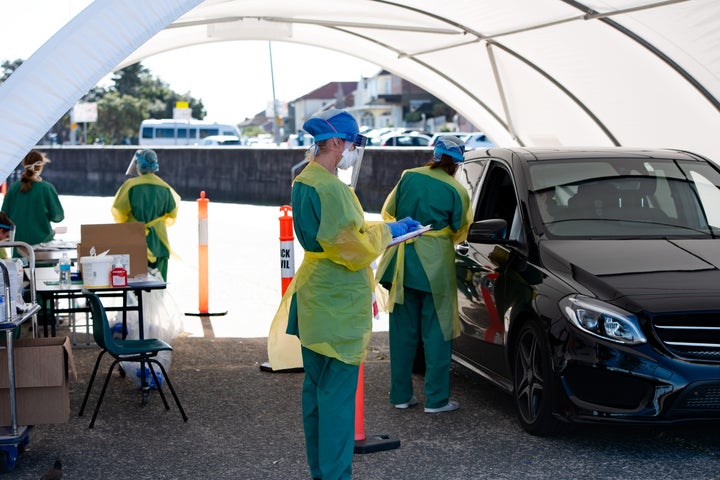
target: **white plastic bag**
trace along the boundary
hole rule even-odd
[[[172,340],[182,333],[184,316],[173,297],[167,289],[160,289],[143,292],[143,312],[144,338],[156,338],[172,344]],[[139,339],[138,320],[137,312],[131,310],[127,315],[127,339]],[[127,377],[134,381],[137,387],[140,387],[139,362],[121,362],[122,368],[128,373]],[[162,351],[156,357],[167,371],[170,367],[172,360],[172,351]],[[128,304],[132,306],[138,306],[138,300],[133,293],[129,293]],[[152,377],[147,369],[150,365],[146,365],[146,379],[149,385],[153,386]],[[156,365],[155,370],[158,375],[158,379],[161,385],[163,384],[162,373]],[[152,280],[163,281],[158,272],[150,275]],[[122,313],[118,313],[116,320],[121,320]]]

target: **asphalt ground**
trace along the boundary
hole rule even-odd
[[[100,386],[96,382],[85,417],[77,414],[98,349],[77,347],[74,352],[79,379],[71,385],[71,416],[68,424],[38,425],[31,430],[29,448],[19,456],[15,470],[3,476],[9,479],[37,479],[59,459],[63,462],[65,479],[286,479],[308,479],[300,407],[302,373],[277,373],[261,371],[260,364],[266,360],[265,338],[178,337],[174,342],[173,362],[169,373],[190,420],[185,424],[173,402],[166,412],[156,392],[152,390],[148,404],[141,405],[141,393],[130,379],[114,374],[94,428],[87,428]],[[374,333],[365,367],[364,397],[366,437],[399,440],[399,448],[354,455],[354,479],[407,479],[701,479],[718,478],[720,437],[715,426],[675,428],[644,428],[583,426],[551,439],[529,436],[518,425],[508,396],[458,366],[452,370],[452,397],[460,401],[460,410],[441,414],[425,414],[420,406],[398,411],[388,404],[389,361],[387,332]],[[422,376],[415,375],[416,392],[422,404]],[[111,360],[105,358],[100,371],[105,372]]]
[[[302,373],[273,373],[260,370],[266,359],[266,333],[280,297],[278,231],[278,207],[209,204],[210,312],[225,315],[183,316],[183,333],[171,341],[174,351],[169,374],[190,420],[186,424],[170,398],[170,411],[165,411],[155,390],[146,406],[141,404],[141,393],[130,379],[114,374],[94,429],[87,428],[101,386],[97,380],[84,418],[77,415],[98,350],[78,336],[73,350],[78,379],[70,384],[71,416],[67,424],[37,425],[31,430],[29,448],[19,456],[14,470],[1,476],[8,479],[37,479],[59,459],[64,463],[64,479],[222,479],[285,480],[308,479],[300,405]],[[399,448],[354,455],[354,479],[368,480],[443,479],[720,479],[720,435],[716,424],[673,427],[579,426],[553,438],[532,437],[519,428],[509,396],[455,364],[451,373],[452,397],[461,403],[458,411],[433,415],[422,412],[422,376],[416,374],[414,382],[421,406],[397,411],[388,403],[389,357],[386,318],[377,319],[365,368],[364,396],[366,437],[400,441]],[[170,229],[171,241],[179,257],[170,261],[168,289],[182,313],[197,313],[197,222],[193,202],[183,202],[178,223]],[[79,223],[109,223],[110,198],[61,197],[66,210],[68,239],[79,233]],[[66,321],[58,330],[58,335],[71,335]],[[110,358],[102,360],[101,377],[110,365]],[[296,247],[296,265],[301,255]]]

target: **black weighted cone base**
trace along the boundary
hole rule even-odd
[[[400,447],[400,440],[389,435],[385,434],[368,434],[364,440],[356,440],[354,447],[354,454],[363,454],[396,449]]]

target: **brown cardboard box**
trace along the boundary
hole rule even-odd
[[[128,272],[128,278],[147,273],[147,249],[144,224],[140,221],[131,223],[95,224],[81,225],[81,240],[78,246],[78,262],[81,257],[90,255],[90,250],[94,246],[97,255],[109,249],[108,255],[117,254],[130,254],[130,268]]]
[[[16,412],[17,425],[29,425],[67,423],[70,414],[69,387],[69,379],[77,380],[70,341],[69,337],[22,338],[13,342],[15,372]],[[3,347],[0,351],[0,426],[11,426],[9,391],[9,379],[7,351],[3,341]]]

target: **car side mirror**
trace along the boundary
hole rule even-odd
[[[475,222],[470,226],[468,234],[468,242],[475,243],[498,243],[505,239],[507,230],[507,222],[502,219],[488,219]]]

